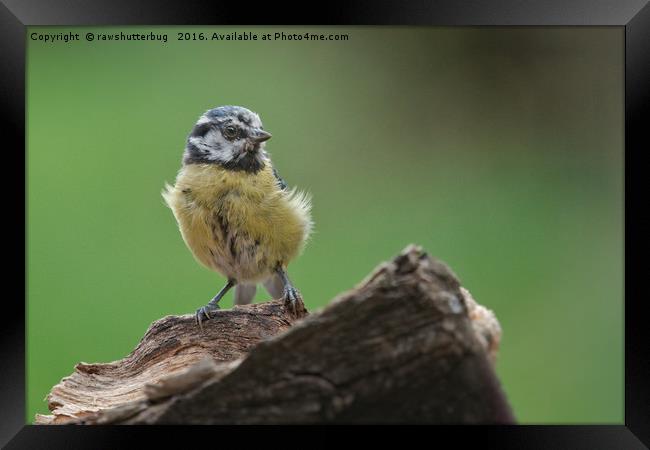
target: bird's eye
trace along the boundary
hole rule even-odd
[[[224,135],[228,138],[234,138],[237,134],[237,129],[235,126],[229,125],[231,126],[227,126],[224,130]]]

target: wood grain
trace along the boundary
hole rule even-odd
[[[55,386],[48,397],[51,415],[36,416],[36,424],[216,424],[369,423],[514,423],[515,419],[493,370],[502,331],[493,313],[477,303],[448,268],[416,246],[409,246],[391,261],[381,264],[359,285],[334,299],[327,307],[310,315],[301,307],[298,318],[290,315],[280,300],[223,310],[200,331],[192,316],[167,316],[153,323],[136,348],[124,359],[108,364],[77,364],[74,373]]]

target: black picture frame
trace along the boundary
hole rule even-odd
[[[643,166],[639,160],[649,147],[645,134],[650,106],[650,5],[647,0],[508,0],[492,1],[470,0],[413,0],[409,2],[344,0],[319,4],[313,3],[283,7],[270,3],[256,5],[240,2],[145,0],[140,1],[26,0],[0,0],[1,98],[5,187],[5,242],[13,245],[14,259],[5,258],[5,265],[17,272],[12,278],[17,295],[4,292],[2,338],[0,443],[9,448],[117,448],[144,438],[152,445],[154,440],[164,440],[168,444],[188,446],[187,433],[180,433],[178,427],[53,427],[25,425],[25,304],[18,299],[26,300],[26,250],[25,215],[27,197],[18,194],[25,185],[25,96],[26,27],[36,25],[272,25],[417,25],[450,26],[614,26],[625,29],[625,424],[621,425],[440,427],[420,429],[428,442],[451,440],[455,445],[471,442],[495,448],[637,449],[650,445],[650,349],[642,308],[645,300],[641,295],[641,278],[631,275],[636,265],[632,263],[644,250],[638,243],[647,222],[635,211],[633,201],[643,201]],[[226,435],[226,428],[196,427],[188,432],[216,443]],[[270,436],[277,429],[248,427],[234,431],[241,445],[253,430]],[[395,430],[384,427],[366,431],[374,436],[384,437]],[[336,433],[318,433],[323,442],[336,439]]]

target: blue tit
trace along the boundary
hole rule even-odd
[[[228,281],[209,303],[196,311],[196,320],[200,326],[219,309],[218,302],[234,286],[234,304],[248,304],[253,300],[258,283],[262,283],[273,298],[283,298],[288,308],[295,314],[298,301],[302,300],[299,292],[292,284],[287,274],[287,264],[302,252],[313,226],[310,197],[295,188],[289,189],[274,167],[264,145],[272,136],[263,127],[259,115],[241,106],[223,106],[206,111],[197,121],[187,139],[180,170],[173,187],[167,184],[162,193],[165,202],[172,210],[185,243],[199,263],[225,277]]]

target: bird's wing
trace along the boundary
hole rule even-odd
[[[276,169],[273,166],[273,174],[275,177],[278,183],[278,184],[282,190],[286,190],[288,186],[287,185],[283,178],[281,178]]]

